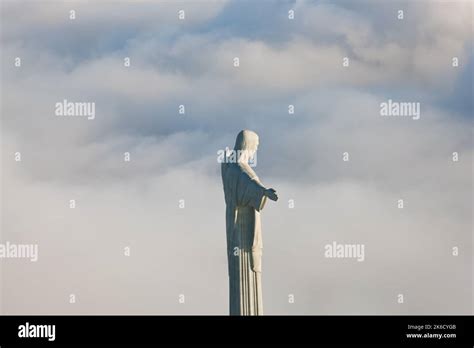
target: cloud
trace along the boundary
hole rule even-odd
[[[363,3],[355,8],[351,2],[263,2],[255,5],[238,1],[167,3],[75,3],[77,21],[67,19],[71,4],[2,3],[2,110],[3,240],[40,243],[40,262],[31,265],[7,259],[2,268],[3,313],[90,313],[227,314],[227,285],[224,228],[224,202],[216,151],[233,145],[237,132],[247,127],[261,135],[257,172],[266,185],[276,188],[281,199],[263,211],[265,312],[270,314],[391,313],[469,313],[470,261],[468,251],[472,226],[472,140],[469,126],[472,118],[472,43],[470,3],[379,4]],[[367,260],[361,263],[323,258],[323,246],[333,241],[366,244]],[[54,115],[54,103],[64,100],[96,102],[96,119],[61,118]],[[380,117],[380,104],[388,99],[421,103],[421,119]],[[75,307],[67,303],[69,293],[77,293],[79,300]],[[402,307],[395,302],[398,293],[405,293],[407,301]],[[186,21],[177,21],[177,9],[186,9]],[[406,19],[399,21],[395,15],[402,4]],[[11,65],[17,55],[23,59],[21,69]],[[295,21],[287,20],[288,9],[295,8]],[[460,246],[460,257],[451,256],[452,246]],[[452,67],[452,56],[460,57],[460,67]],[[186,294],[186,305],[178,304],[178,294]],[[344,56],[350,57],[350,68],[341,66]],[[397,209],[397,199],[405,200],[406,209]],[[22,153],[22,162],[12,161],[17,150]],[[69,209],[69,199],[77,199],[77,209]],[[123,256],[123,247],[131,246],[131,257]],[[296,294],[296,304],[288,304],[288,294]],[[460,162],[452,162],[452,152],[459,152]],[[295,105],[295,115],[288,115],[288,104]],[[123,67],[124,56],[131,59],[131,67]],[[240,67],[233,67],[233,57],[240,57]],[[346,150],[351,155],[348,163],[341,159]],[[131,162],[123,162],[125,151],[131,154]],[[185,105],[185,116],[178,113],[178,105]],[[185,199],[186,209],[178,208],[179,199]],[[290,199],[296,201],[294,210],[287,206]],[[44,282],[53,274],[57,282]]]

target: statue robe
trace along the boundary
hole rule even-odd
[[[223,163],[221,168],[226,206],[226,225],[230,304],[230,315],[263,315],[261,275],[262,239],[260,217],[260,211],[266,202],[265,189],[252,169],[247,163]]]

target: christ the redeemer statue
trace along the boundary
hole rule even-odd
[[[261,275],[262,243],[262,235],[260,219],[260,212],[264,207],[267,197],[275,202],[278,198],[274,189],[264,187],[254,171],[249,164],[249,160],[253,158],[257,150],[259,143],[258,135],[254,132],[247,130],[243,130],[238,134],[232,156],[226,158],[221,167],[226,206],[226,226],[229,284],[230,308],[230,315],[263,315]]]

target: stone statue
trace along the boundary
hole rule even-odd
[[[276,202],[278,197],[274,189],[264,187],[249,163],[256,153],[259,143],[258,135],[254,131],[242,130],[237,136],[233,153],[224,160],[221,167],[226,207],[226,227],[229,283],[230,309],[230,315],[263,315],[261,273],[262,245],[262,235],[260,219],[260,212],[264,207],[267,197]]]

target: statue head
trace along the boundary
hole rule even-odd
[[[234,148],[237,152],[239,162],[244,162],[248,163],[249,159],[253,158],[258,148],[259,143],[259,139],[258,135],[254,132],[249,130],[243,130],[238,133],[235,144]]]

